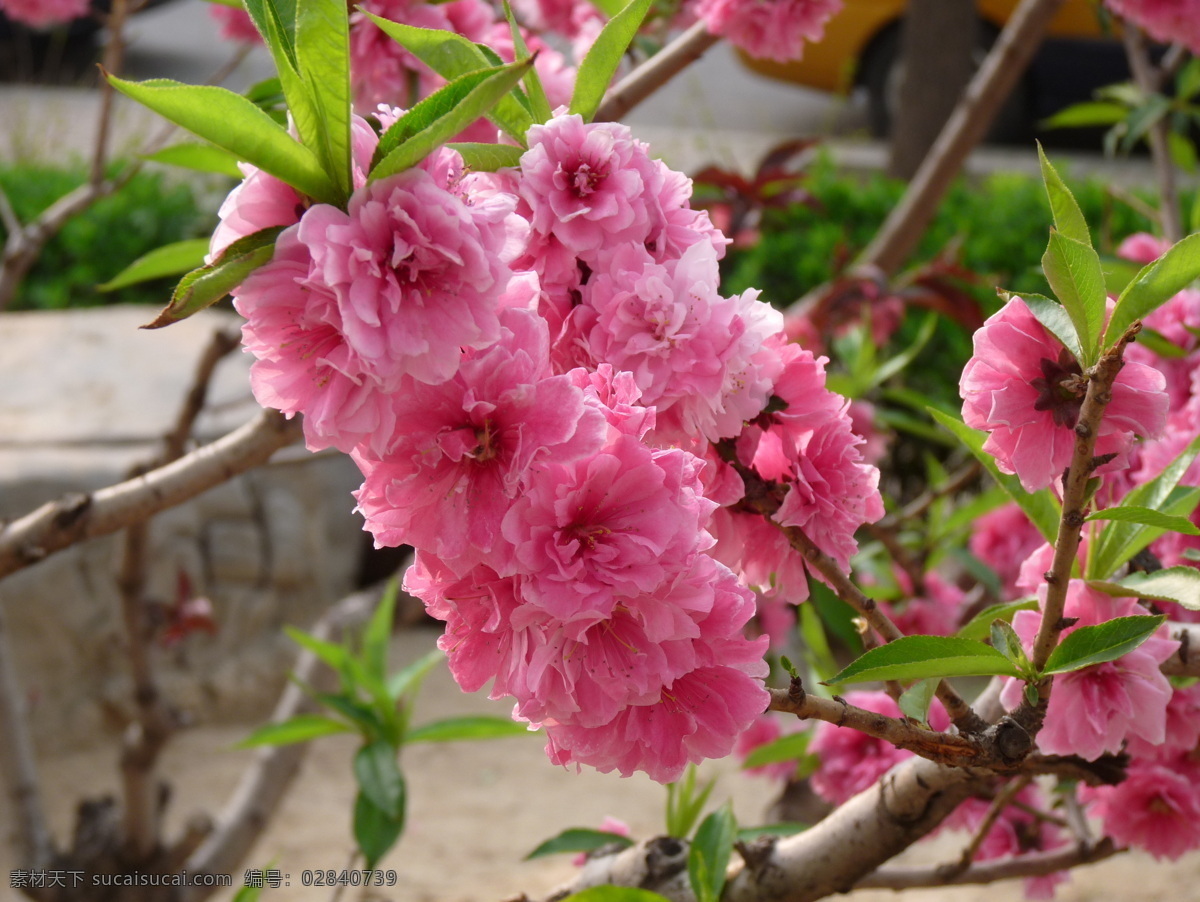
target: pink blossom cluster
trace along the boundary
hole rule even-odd
[[[710,33],[724,37],[751,56],[785,62],[801,59],[806,42],[817,43],[823,38],[825,23],[842,10],[842,0],[696,0],[691,6],[696,17],[703,21]]]
[[[1088,384],[1078,361],[1035,317],[1023,300],[1015,296],[974,334],[974,354],[965,366],[960,382],[964,420],[968,426],[989,432],[983,449],[994,456],[1002,472],[1018,475],[1023,487],[1030,492],[1052,485],[1069,463],[1074,447],[1074,429]],[[1117,454],[1117,459],[1098,472],[1128,466],[1127,454],[1136,437],[1158,438],[1165,428],[1169,402],[1162,373],[1152,367],[1128,360],[1115,380],[1094,447],[1096,455]]]
[[[726,241],[690,203],[690,181],[655,159],[623,127],[561,116],[531,130],[519,170],[465,174],[458,154],[444,149],[405,173],[369,182],[364,172],[376,139],[367,120],[354,120],[356,188],[345,210],[308,201],[266,174],[252,170],[224,206],[214,249],[267,225],[286,225],[271,260],[235,291],[257,400],[288,415],[303,413],[308,446],[348,451],[364,475],[357,505],[378,545],[413,545],[418,553],[405,584],[447,628],[440,643],[461,686],[515,699],[514,716],[544,730],[552,761],[675,780],[688,762],[729,754],[738,735],[765,709],[766,637],[747,639],[743,629],[756,611],[750,579],[773,582],[764,559],[749,565],[728,553],[729,542],[754,547],[746,514],[724,521],[726,553],[716,554],[716,515],[744,495],[742,479],[715,447],[784,490],[778,523],[799,526],[846,567],[858,525],[882,514],[877,471],[863,462],[844,401],[824,387],[823,361],[785,342],[780,316],[749,293],[727,298],[719,293],[716,263]],[[804,567],[789,548],[774,565]]]
[[[1200,0],[1105,0],[1105,4],[1111,11],[1142,28],[1155,40],[1165,44],[1180,43],[1195,53],[1200,54]]]
[[[0,12],[12,20],[34,28],[40,29],[65,24],[77,18],[89,15],[89,0],[0,0]]]

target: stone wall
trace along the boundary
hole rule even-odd
[[[282,450],[270,463],[153,519],[150,531],[147,592],[151,616],[164,616],[177,597],[180,572],[213,604],[217,633],[194,632],[172,647],[156,642],[154,657],[165,693],[194,720],[265,712],[283,683],[294,648],[279,630],[285,622],[306,628],[332,603],[353,589],[365,540],[350,494],[360,481],[354,464],[340,454],[309,454],[301,446]],[[65,493],[94,490],[125,479],[131,467],[153,455],[191,382],[195,365],[215,328],[237,328],[237,317],[211,311],[156,333],[137,330],[154,312],[143,308],[118,307],[83,311],[6,314],[0,318],[0,518],[13,518]],[[122,538],[118,534],[68,549],[0,583],[19,678],[30,700],[37,737],[70,744],[124,725],[130,705],[128,671],[116,581]],[[197,433],[206,442],[251,419],[258,409],[248,389],[249,358],[236,351],[219,365]]]

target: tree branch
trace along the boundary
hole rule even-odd
[[[698,21],[677,38],[611,88],[607,93],[596,113],[593,121],[618,121],[682,70],[700,58],[706,51],[719,42],[720,37],[710,34],[703,21]]]
[[[174,462],[140,476],[92,493],[76,493],[46,504],[0,529],[0,578],[38,562],[53,553],[85,540],[108,534],[181,503],[267,461],[277,450],[302,438],[299,418],[288,420],[275,411],[264,411],[250,422],[206,446],[197,449]]]
[[[1183,236],[1175,174],[1168,143],[1170,123],[1166,115],[1161,115],[1152,124],[1146,134],[1158,187],[1160,206],[1157,216],[1165,239],[1172,245],[1178,242]],[[1129,20],[1122,20],[1123,39],[1134,82],[1147,100],[1161,88],[1162,76],[1150,59],[1144,34],[1138,26]]]

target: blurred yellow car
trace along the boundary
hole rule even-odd
[[[827,23],[823,40],[806,46],[803,59],[787,64],[740,55],[747,68],[774,79],[841,94],[859,86],[867,89],[871,130],[877,134],[886,134],[889,117],[889,92],[894,92],[894,68],[900,52],[900,26],[908,0],[845,0],[844,9]],[[1059,52],[1065,45],[1072,54],[1083,58],[1049,63],[1044,50],[1032,66],[1035,81],[1042,81],[1061,97],[1028,97],[1023,113],[1043,117],[1070,103],[1089,98],[1093,88],[1127,78],[1123,53],[1115,38],[1103,30],[1093,0],[1067,0],[1049,25],[1046,43]],[[1019,0],[976,0],[975,4],[984,26],[979,31],[986,48],[1016,9]],[[1037,66],[1053,65],[1059,84],[1052,87],[1049,72],[1037,79]]]

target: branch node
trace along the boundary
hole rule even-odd
[[[797,676],[791,678],[788,691],[788,700],[799,707],[806,702],[806,693],[803,687],[801,678]]]

